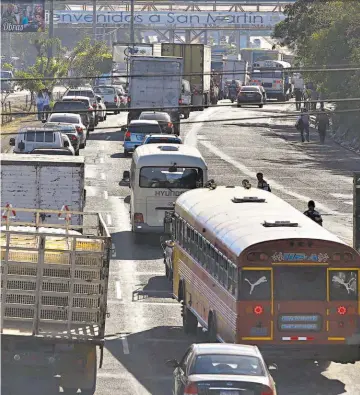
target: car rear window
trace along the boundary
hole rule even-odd
[[[155,138],[148,138],[145,143],[148,144],[169,143],[172,144],[181,144],[181,142],[179,139],[173,138],[165,138],[157,137]]]
[[[80,122],[78,117],[77,116],[65,115],[67,116],[61,115],[52,114],[49,119],[50,122],[56,122],[73,123],[78,123]]]
[[[51,143],[55,141],[55,137],[53,132],[49,131],[44,132],[40,131],[29,131],[25,133],[25,140],[29,142],[44,142]]]
[[[140,125],[130,125],[128,129],[131,132],[129,133],[140,134],[155,134],[161,132],[161,129],[159,125],[143,124],[144,125],[138,124]]]
[[[63,99],[63,102],[80,102],[86,104],[84,105],[89,105],[90,100],[85,98],[81,99],[82,98],[76,98],[76,100],[74,96],[74,99],[68,98]]]
[[[260,376],[266,376],[261,362],[259,358],[251,355],[223,354],[207,354],[205,355],[198,355],[191,369],[191,374],[200,374],[215,375],[219,374],[224,375],[237,375]]]
[[[94,93],[90,90],[69,90],[66,94],[65,96],[83,96],[91,98],[94,97]]]
[[[81,111],[85,109],[87,109],[87,104],[81,101],[65,101],[63,102],[57,102],[54,104],[53,111],[64,111],[64,112],[69,110],[70,111]]]
[[[170,116],[167,114],[159,114],[146,113],[142,113],[139,118],[139,119],[150,120],[156,120],[161,121],[170,122]]]
[[[111,87],[96,87],[98,88],[94,88],[94,92],[97,93],[103,94],[104,95],[109,94],[114,95],[115,93],[115,89]]]
[[[259,88],[255,87],[245,87],[241,88],[241,91],[244,92],[258,92],[259,90]]]

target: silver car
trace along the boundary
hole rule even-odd
[[[61,114],[51,114],[46,125],[50,124],[54,125],[64,124],[62,125],[70,124],[74,125],[79,135],[80,147],[80,149],[85,147],[89,131],[87,130],[85,126],[82,122],[81,117],[79,114],[72,114],[65,113]]]

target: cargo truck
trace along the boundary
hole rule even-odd
[[[60,217],[56,214],[48,214],[48,223],[50,219],[53,223],[59,223],[66,214],[65,211],[71,210],[80,212],[84,210],[86,194],[85,189],[85,166],[83,157],[66,156],[62,156],[60,162],[58,157],[46,155],[12,154],[2,154],[1,159],[1,201],[4,206],[6,205],[31,209],[56,209],[64,211],[64,215]],[[20,213],[16,216],[16,221],[29,222],[34,218],[31,217],[32,213],[24,211]],[[81,225],[82,216],[77,215],[73,215],[70,222],[75,225]]]
[[[180,134],[180,108],[182,89],[183,59],[179,57],[161,56],[135,56],[129,57],[130,71],[128,98],[128,125],[133,120],[138,119],[142,111],[164,111],[170,114],[176,134]]]
[[[176,56],[184,59],[183,78],[190,82],[192,96],[191,109],[201,111],[209,105],[210,101],[211,62],[211,46],[200,44],[187,44],[163,43],[161,48],[163,56]]]
[[[109,265],[111,253],[111,239],[105,223],[98,213],[68,212],[65,221],[61,224],[52,224],[47,222],[48,215],[61,215],[59,210],[43,210],[15,207],[2,207],[1,232],[1,263],[2,277],[1,324],[2,390],[9,387],[16,393],[21,393],[17,386],[28,387],[28,394],[35,387],[46,382],[53,383],[56,377],[60,380],[54,383],[57,387],[61,386],[64,394],[74,394],[80,389],[82,394],[89,395],[95,393],[97,370],[97,347],[99,347],[99,365],[102,365],[107,304]],[[19,223],[11,218],[24,215],[29,213],[33,221]],[[85,225],[71,225],[70,216],[86,216],[81,222]],[[45,394],[53,393],[48,389],[37,392]],[[15,373],[19,380],[11,380]]]

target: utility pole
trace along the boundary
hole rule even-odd
[[[54,38],[54,0],[50,0],[49,17],[49,38],[50,40]],[[52,58],[53,56],[53,44],[51,43],[48,47],[48,58]]]
[[[93,0],[93,11],[92,28],[93,41],[95,44],[96,40],[96,35],[97,17],[97,1],[95,0]]]
[[[135,39],[134,22],[134,1],[136,0],[131,0],[131,12],[130,29],[130,43],[132,47],[134,47]]]

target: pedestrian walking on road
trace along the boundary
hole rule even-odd
[[[303,93],[300,88],[295,88],[294,90],[296,105],[296,110],[300,110],[301,108],[301,102],[303,97]]]
[[[301,138],[302,142],[305,142],[304,131],[306,136],[306,141],[309,142],[309,136],[310,118],[308,114],[306,113],[306,109],[304,108],[301,109],[302,113],[298,119],[295,125],[296,129],[300,131],[301,135]]]
[[[305,215],[321,226],[322,226],[323,222],[322,218],[320,214],[316,209],[315,211],[315,202],[312,200],[311,199],[308,203],[308,210],[305,211],[304,214]]]
[[[320,143],[323,144],[325,143],[326,133],[330,123],[329,118],[325,111],[324,107],[322,107],[320,112],[321,113],[317,114],[315,125],[316,126],[319,133],[320,139]]]
[[[49,115],[50,107],[50,96],[47,89],[45,89],[43,93],[43,100],[44,98],[43,107],[44,117],[47,121]]]
[[[263,173],[259,172],[256,176],[258,180],[258,184],[257,188],[260,189],[265,190],[269,192],[271,192],[271,189],[269,184],[265,181],[263,177]]]
[[[36,104],[38,113],[37,116],[37,120],[40,121],[42,120],[42,117],[44,105],[44,99],[42,91],[39,91],[36,98]]]

